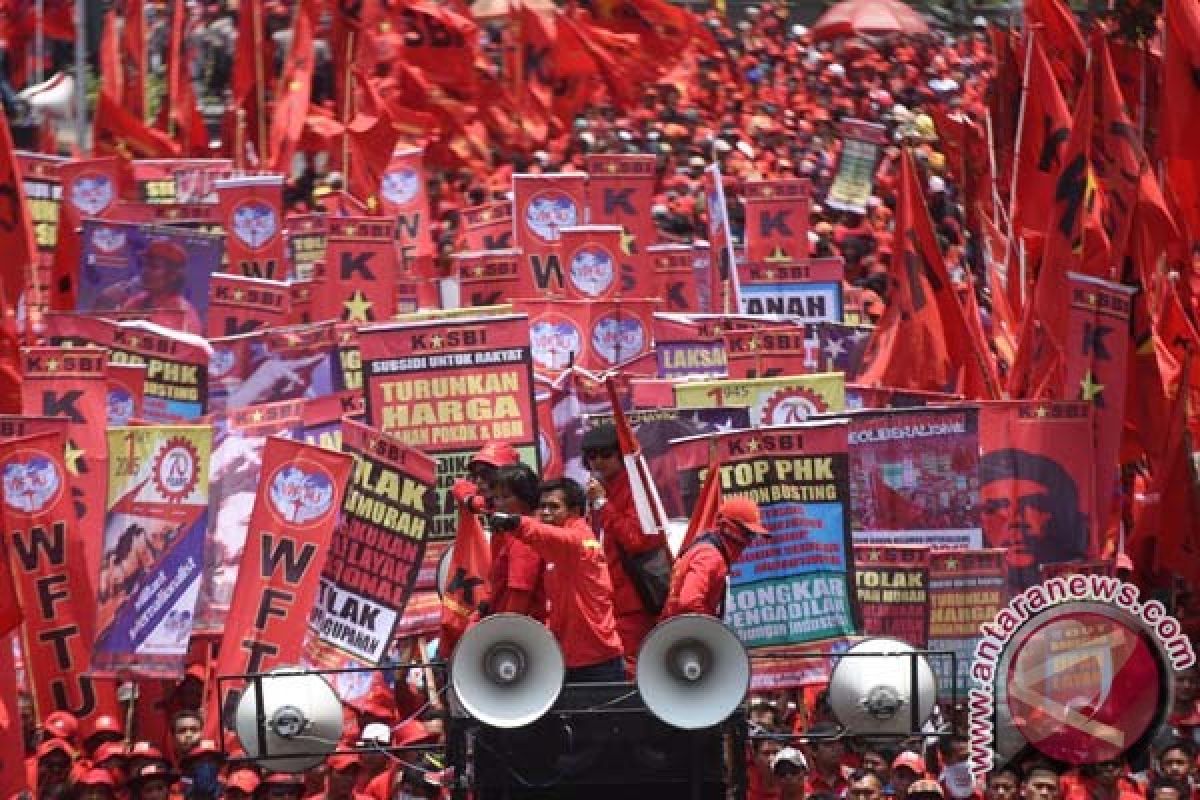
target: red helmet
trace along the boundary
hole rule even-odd
[[[114,734],[119,736],[123,736],[123,727],[119,719],[112,715],[104,714],[95,718],[91,725],[87,738],[100,734]]]
[[[54,737],[74,742],[79,732],[79,721],[75,715],[66,711],[54,711],[45,718],[43,726],[50,735]]]

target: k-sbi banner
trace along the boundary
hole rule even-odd
[[[343,450],[354,457],[354,471],[345,495],[342,522],[333,537],[331,548],[321,579],[320,592],[309,621],[311,632],[307,656],[311,662],[329,668],[382,664],[396,628],[415,585],[432,528],[437,465],[429,456],[358,422],[342,420]]]
[[[537,431],[528,323],[524,316],[507,316],[429,321],[364,328],[358,332],[364,372],[367,424],[392,435],[399,441],[438,458],[439,511],[432,535],[435,540],[452,538],[456,529],[454,504],[447,491],[455,479],[464,475],[471,457],[487,442],[504,442],[515,446],[525,462],[537,468]]]
[[[940,657],[930,659],[941,694],[946,697],[955,686],[961,699],[971,685],[970,667],[982,624],[992,619],[1008,600],[1005,577],[1005,551],[996,549],[958,551],[934,551],[930,556],[929,583],[930,622],[929,627],[929,650],[954,652],[956,675],[951,672],[950,658]]]
[[[856,593],[862,621],[862,633],[867,636],[887,636],[899,639],[917,648],[924,648],[928,639],[929,623],[929,548],[921,546],[876,546],[856,544],[854,548]]]
[[[725,496],[746,495],[757,501],[763,513],[763,520],[772,535],[748,549],[731,568],[725,620],[749,648],[797,644],[855,633],[849,513],[849,488],[846,423],[835,422],[724,433],[716,437],[716,456],[721,465],[721,484]],[[686,504],[692,505],[708,469],[710,436],[687,439],[677,444]]]

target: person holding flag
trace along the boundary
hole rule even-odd
[[[592,527],[600,536],[613,588],[613,600],[617,631],[621,639],[627,665],[633,667],[642,641],[656,623],[662,604],[649,605],[655,598],[643,598],[628,571],[635,568],[633,558],[661,551],[665,553],[665,564],[671,563],[666,538],[661,531],[644,529],[639,517],[615,426],[604,424],[587,430],[582,441],[583,464],[593,474],[586,487],[592,513]]]

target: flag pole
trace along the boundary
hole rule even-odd
[[[36,0],[35,7],[35,30],[34,55],[33,84],[40,84],[44,79],[45,44],[44,27],[44,21],[45,11],[44,0]]]
[[[347,34],[347,41],[345,75],[343,86],[344,92],[342,114],[343,133],[342,138],[342,169],[344,188],[349,186],[349,125],[352,108],[354,78],[352,66],[354,64],[355,32],[350,30]]]
[[[1010,231],[1010,238],[1017,233],[1011,230],[1015,217],[1015,209],[1017,201],[1017,189],[1023,132],[1025,122],[1027,102],[1029,90],[1031,61],[1036,37],[1036,25],[1028,25],[1028,40],[1026,44],[1026,50],[1021,92],[1019,103],[1012,166],[1012,175],[1010,183],[1009,219]]]
[[[265,126],[266,115],[265,98],[265,66],[263,62],[264,49],[262,9],[260,0],[251,0],[252,20],[255,42],[255,51],[254,55],[257,129],[258,137],[258,150],[259,164],[265,167],[269,158],[267,136]]]
[[[86,86],[86,47],[87,43],[86,28],[86,14],[84,0],[74,0],[74,18],[75,36],[74,49],[75,83],[74,89],[76,109],[75,119],[76,125],[76,147],[78,152],[83,153],[86,145],[87,127]]]

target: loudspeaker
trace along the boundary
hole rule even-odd
[[[630,683],[567,684],[551,710],[535,723],[519,729],[492,729],[473,720],[451,719],[448,731],[448,753],[455,753],[456,743],[470,741],[473,752],[470,789],[475,800],[664,800],[696,797],[705,800],[726,800],[726,785],[722,727],[687,732],[670,726],[649,714]]]
[[[873,638],[858,643],[844,653],[832,672],[828,689],[830,704],[835,717],[851,733],[857,735],[901,735],[919,731],[932,712],[937,693],[936,680],[927,659],[905,642],[888,638]]]
[[[503,613],[487,617],[469,629],[459,641],[451,661],[451,684],[457,701],[470,716],[488,725],[499,728],[515,728],[530,724],[545,714],[554,704],[562,689],[565,673],[565,664],[561,649],[551,633],[537,621],[521,614]]]
[[[58,73],[49,80],[36,86],[24,89],[19,94],[39,116],[48,116],[62,120],[72,119],[72,111],[74,103],[75,79],[72,75],[65,73]]]
[[[714,726],[729,717],[744,700],[750,681],[750,661],[741,642],[732,631],[715,618],[689,613],[658,624],[642,642],[637,661],[637,685],[646,706],[659,719],[671,726],[691,730]]]
[[[316,766],[335,750],[343,732],[343,711],[341,703],[333,688],[320,675],[304,671],[299,667],[282,667],[249,680],[236,707],[235,718],[235,731],[246,753],[264,768],[278,772],[301,772]],[[261,685],[262,703],[261,720],[256,683]],[[260,730],[265,736],[260,741]]]

